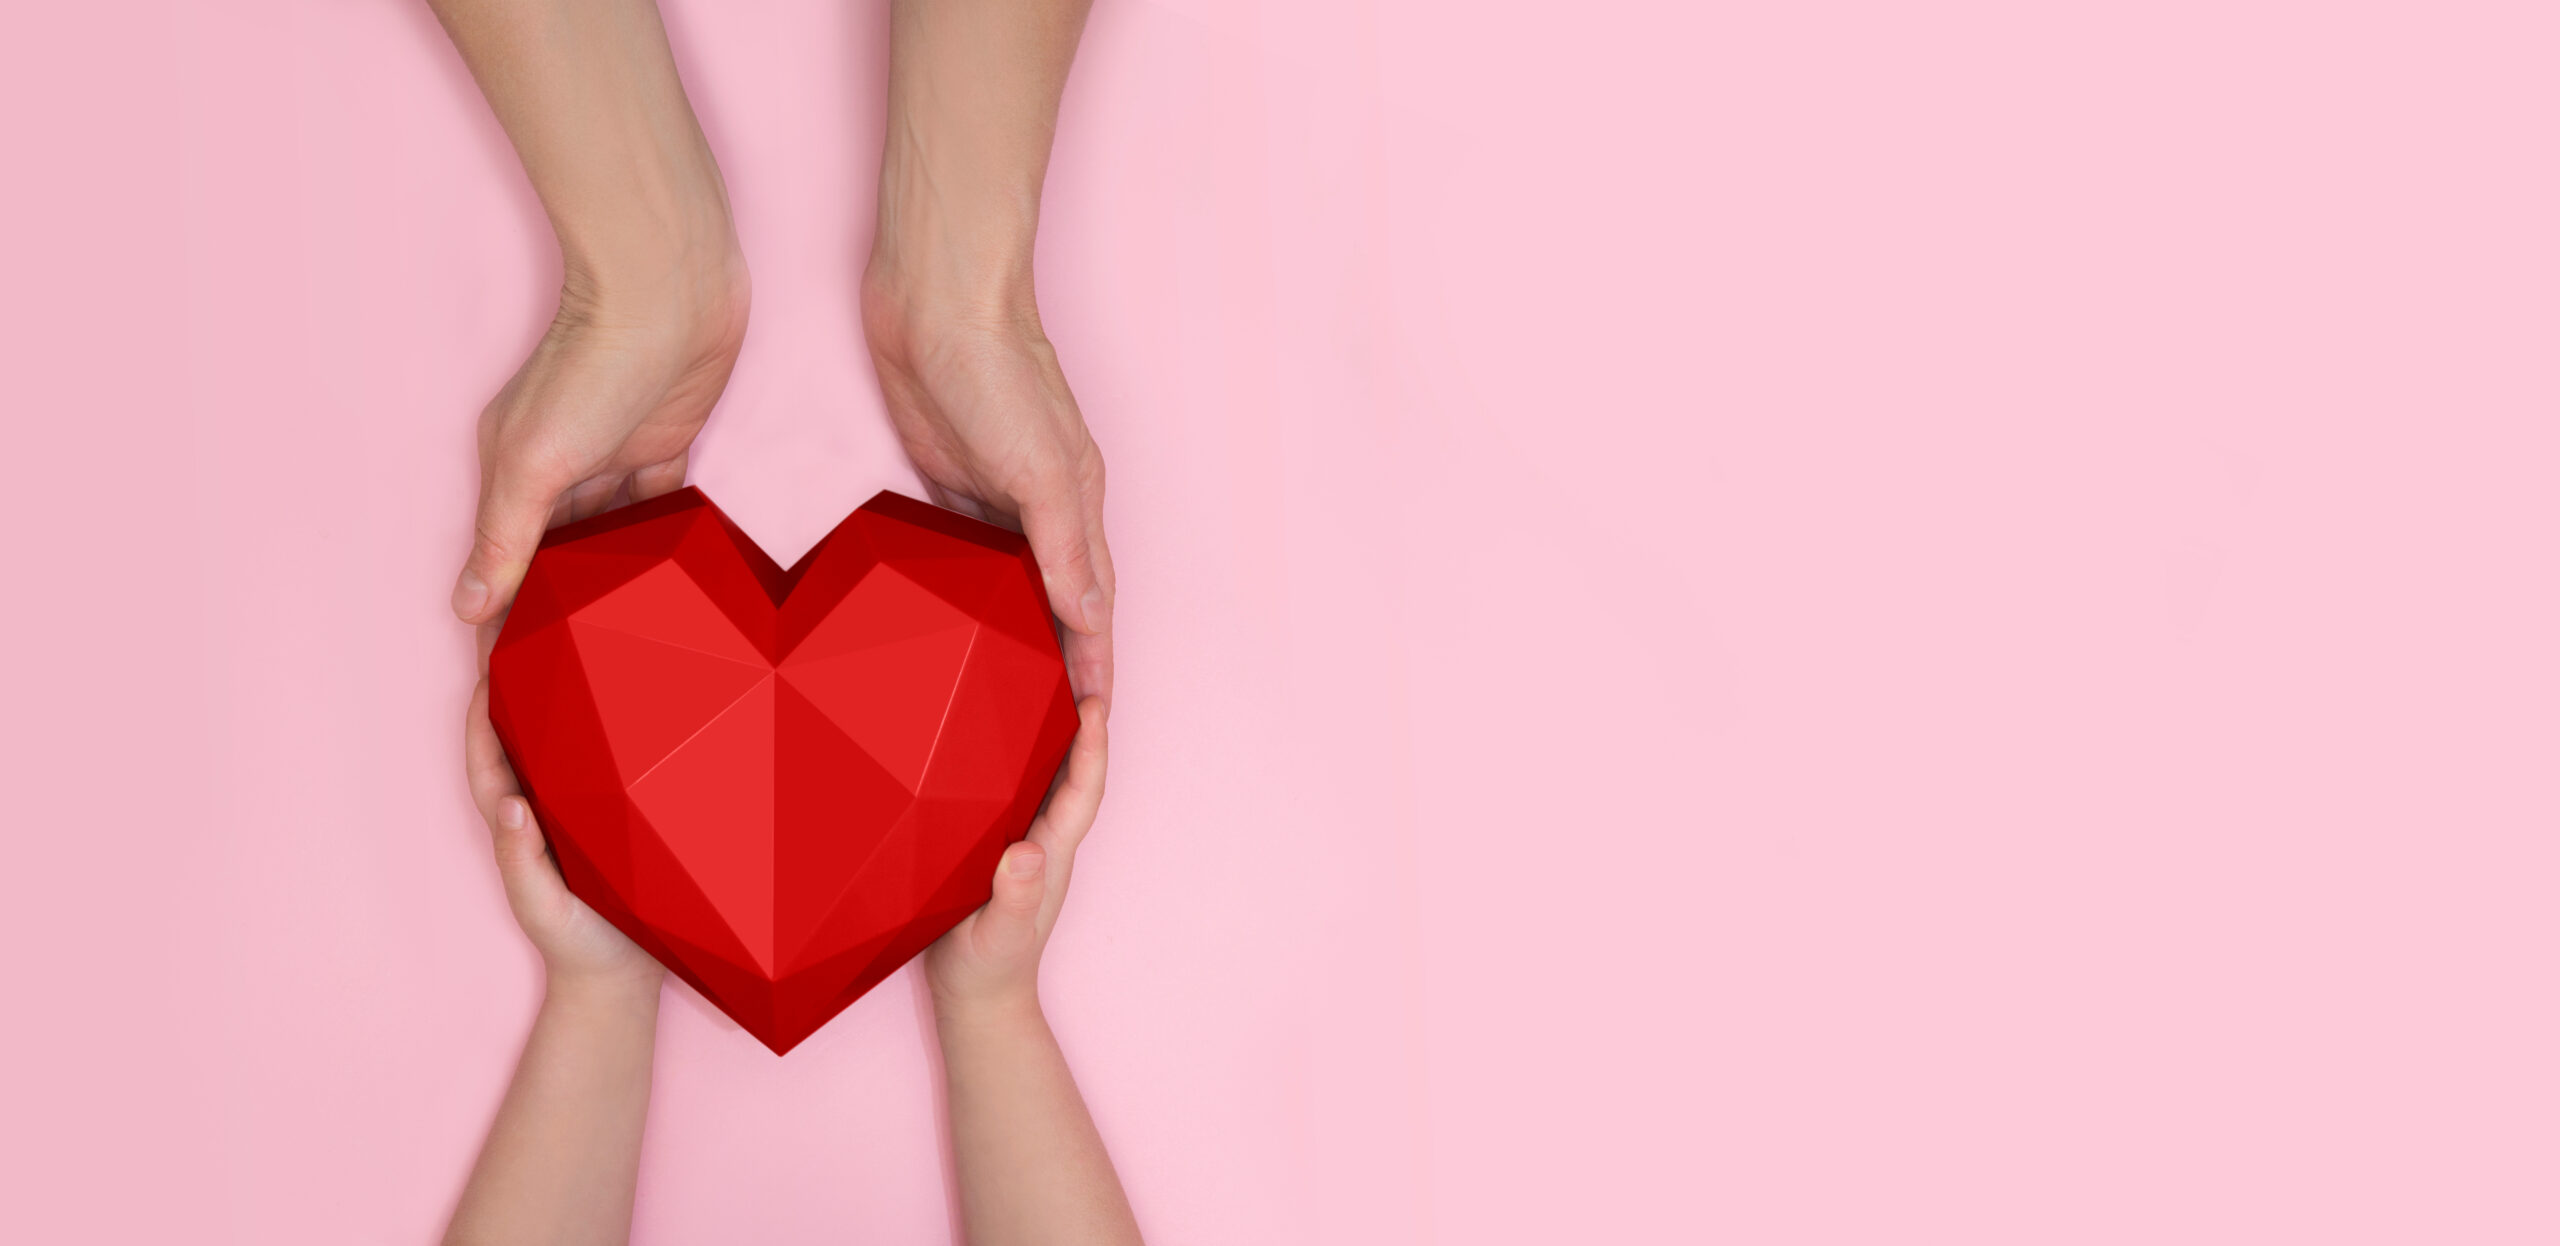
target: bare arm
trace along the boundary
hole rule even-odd
[[[662,968],[566,889],[487,720],[485,681],[466,717],[466,756],[473,795],[492,828],[495,853],[511,909],[544,960],[547,989],[520,1061],[447,1232],[447,1243],[492,1246],[505,1243],[608,1244],[627,1241],[651,1077]]]
[[[516,149],[561,246],[563,283],[555,321],[480,418],[481,492],[474,543],[454,589],[454,610],[489,635],[506,610],[546,526],[604,508],[619,494],[643,498],[681,486],[689,447],[725,384],[743,339],[749,290],[721,178],[680,83],[652,0],[429,0]],[[468,713],[467,756],[473,792],[490,827],[512,910],[546,963],[546,992],[517,1069],[447,1233],[451,1243],[612,1243],[627,1240],[650,1077],[662,969],[565,889],[486,719],[485,686]]]
[[[620,491],[638,499],[680,487],[690,446],[725,386],[744,338],[750,289],[722,180],[677,75],[658,12],[650,0],[431,0],[432,6],[505,129],[553,226],[563,257],[559,315],[527,360],[480,417],[481,492],[475,541],[456,583],[453,608],[468,623],[502,616],[548,523],[602,510]]]
[[[1033,248],[1057,113],[1090,0],[894,0],[888,122],[880,184],[878,229],[862,292],[865,329],[890,415],[920,470],[945,501],[1019,523],[1031,543],[1064,637],[1083,719],[1064,779],[1028,835],[998,863],[991,900],[927,952],[966,1237],[977,1246],[1138,1243],[1139,1231],[1106,1151],[1039,1005],[1037,959],[1063,903],[1076,847],[1091,824],[1101,796],[1112,669],[1110,630],[1116,587],[1103,527],[1103,462],[1040,321],[1033,284]]]
[[[548,524],[604,508],[619,494],[646,498],[682,485],[688,449],[724,386],[743,339],[749,289],[720,175],[685,96],[652,0],[429,0],[516,149],[561,248],[563,283],[555,321],[480,418],[481,493],[474,542],[453,593],[456,613],[483,626],[484,650]],[[486,719],[485,686],[468,713],[467,756],[473,793],[490,825],[511,908],[546,964],[546,993],[517,1069],[447,1233],[451,1243],[612,1243],[627,1240],[651,1073],[661,968],[565,889]]]
[[[929,950],[926,961],[948,1085],[948,1105],[966,1234],[973,1246],[1117,1246],[1141,1241],[1117,1175],[1040,1007],[1037,978],[1039,954],[1064,902],[1075,851],[1098,809],[1105,771],[1104,727],[1099,703],[1088,697],[1066,776],[1023,843],[1010,848],[997,867],[992,900]]]
[[[445,1239],[454,1246],[497,1246],[502,1243],[589,1244],[615,1246],[628,1240],[650,1082],[659,991],[655,981],[618,986],[564,981],[555,975]]]
[[[888,114],[874,264],[896,270],[880,274],[919,281],[939,297],[973,300],[990,309],[1029,298],[1031,249],[1063,91],[1091,0],[893,0]]]
[[[1055,614],[1067,625],[1066,654],[1079,696],[1111,696],[1110,635],[1116,586],[1103,524],[1103,461],[1042,327],[1032,283],[1033,244],[1058,110],[1090,0],[894,0],[887,130],[879,188],[879,221],[863,289],[864,324],[889,415],[939,501],[1019,525],[1032,544]]]

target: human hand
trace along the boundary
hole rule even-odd
[[[452,597],[455,610],[465,621],[482,624],[503,616],[547,527],[602,511],[622,492],[635,502],[682,486],[689,448],[725,386],[743,343],[749,299],[747,272],[732,240],[724,253],[701,258],[670,256],[651,263],[646,279],[607,283],[576,275],[565,285],[559,314],[521,368],[484,410],[479,427],[481,482],[475,540]]]
[[[902,0],[892,6],[888,113],[873,246],[862,282],[862,322],[889,416],[937,502],[1017,526],[1029,540],[1055,616],[1065,623],[1064,651],[1077,695],[1100,698],[1107,716],[1112,684],[1111,629],[1116,583],[1104,531],[1104,465],[1040,322],[1032,278],[1039,203],[1063,88],[1085,17],[1085,0],[1021,4]]]
[[[1028,538],[1054,613],[1066,626],[1063,649],[1077,693],[1102,699],[1107,714],[1112,674],[1110,628],[1115,586],[1103,522],[1104,463],[1027,296],[1005,311],[974,304],[937,289],[921,289],[903,261],[877,257],[864,283],[863,307],[867,338],[889,416],[912,460],[942,504],[1020,528]]]
[[[928,948],[923,961],[937,1014],[947,1019],[964,1014],[1037,1012],[1037,964],[1066,897],[1076,849],[1092,824],[1103,792],[1107,758],[1106,726],[1098,697],[1087,697],[1078,706],[1080,724],[1061,780],[1030,827],[1026,840],[1009,847],[995,867],[992,899]]]
[[[682,87],[656,8],[649,0],[429,0],[514,145],[559,243],[563,277],[558,314],[529,357],[482,413],[479,430],[481,485],[474,544],[453,590],[453,608],[467,623],[487,623],[505,612],[547,525],[604,509],[621,489],[643,499],[681,486],[690,445],[725,386],[746,332],[750,286],[723,180]]]
[[[544,960],[551,991],[590,989],[654,998],[665,971],[652,957],[568,890],[488,718],[488,684],[484,673],[466,714],[466,771],[474,801],[491,830],[502,883],[514,918]],[[494,635],[495,623],[483,630]]]

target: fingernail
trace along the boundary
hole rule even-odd
[[[1039,874],[1044,863],[1044,853],[1036,847],[1026,847],[1013,851],[1007,863],[1008,873],[1017,878],[1029,878]]]
[[[525,828],[527,820],[527,807],[523,801],[514,797],[502,798],[498,814],[498,818],[501,829],[511,833],[518,832]]]
[[[1109,623],[1109,606],[1103,590],[1097,585],[1088,590],[1081,600],[1080,607],[1085,626],[1084,630],[1089,633],[1097,633],[1108,629]]]
[[[488,585],[471,570],[466,569],[459,576],[452,595],[452,606],[458,617],[468,620],[476,616],[486,603],[488,596]]]

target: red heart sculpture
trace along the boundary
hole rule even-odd
[[[989,898],[992,871],[1005,846],[1023,836],[1076,732],[1076,714],[1037,568],[1022,536],[886,491],[866,502],[785,572],[696,488],[555,529],[539,549],[490,658],[490,715],[573,892],[776,1052],[788,1051]]]

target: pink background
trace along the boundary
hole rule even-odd
[[[1101,0],[1069,95],[1040,258],[1046,312],[1113,470],[1110,522],[1124,585],[1113,790],[1047,971],[1050,1007],[1146,1225],[1160,1242],[2549,1242],[2560,1236],[2560,772],[2560,175],[2560,75],[2547,5],[2463,3],[1479,5],[1458,0]],[[468,427],[548,312],[549,239],[503,141],[423,8],[391,0],[18,7],[6,49],[7,673],[0,1237],[26,1242],[421,1243],[439,1230],[539,990],[458,778],[469,641],[444,608],[473,493]],[[669,20],[738,207],[760,295],[746,357],[698,452],[698,480],[786,559],[876,487],[913,487],[882,422],[849,297],[869,221],[884,56],[879,4],[674,0]],[[641,1242],[941,1242],[951,1231],[913,981],[903,974],[781,1061],[677,987],[667,1009],[639,1210]]]

